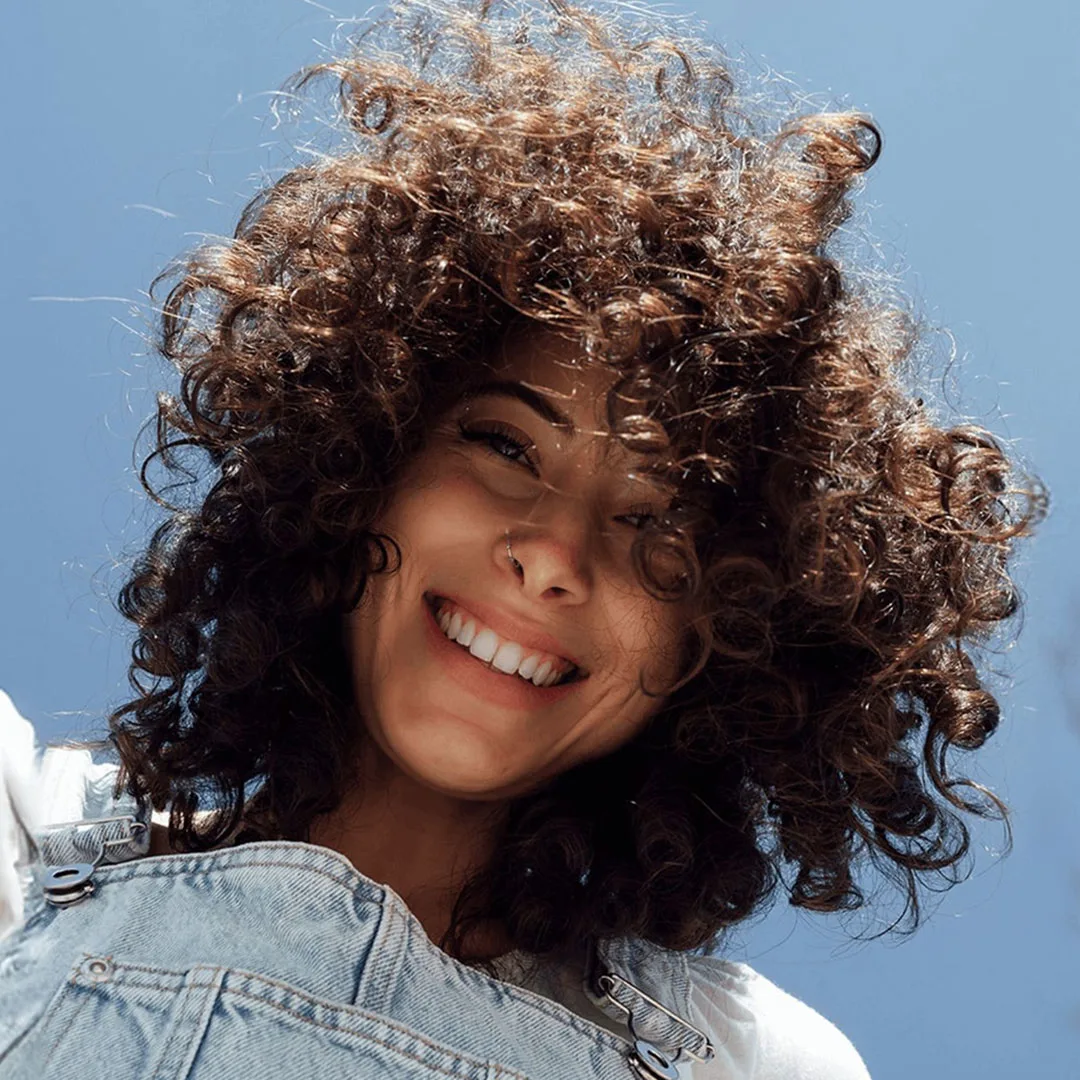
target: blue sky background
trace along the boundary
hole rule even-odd
[[[841,920],[797,915],[782,906],[738,935],[730,950],[834,1020],[859,1047],[875,1079],[1080,1077],[1080,835],[1080,740],[1068,703],[1079,699],[1080,574],[1075,558],[1078,511],[1076,289],[1080,6],[1061,0],[1012,5],[994,0],[821,1],[707,0],[671,10],[694,11],[714,37],[759,70],[769,66],[817,97],[871,112],[885,131],[885,151],[861,199],[863,217],[929,325],[951,329],[959,354],[952,375],[961,411],[999,431],[1044,478],[1053,494],[1053,514],[1019,561],[1028,606],[1019,644],[998,662],[1006,722],[973,769],[1014,807],[1015,850],[1002,860],[999,828],[978,828],[974,877],[942,899],[929,923],[910,940],[852,944]],[[4,337],[0,432],[3,471],[0,650],[0,683],[45,739],[99,730],[102,715],[124,698],[128,636],[110,601],[151,521],[131,467],[133,438],[166,374],[147,350],[145,288],[168,260],[207,233],[230,234],[241,206],[288,149],[267,120],[269,94],[332,39],[328,12],[302,0],[188,0],[182,5],[146,0],[9,4],[0,49],[10,101],[3,111],[4,168],[0,173],[0,308]]]

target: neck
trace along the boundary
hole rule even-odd
[[[364,751],[359,778],[336,809],[317,818],[311,825],[310,841],[344,855],[362,875],[388,886],[404,901],[434,943],[439,943],[449,926],[452,909],[465,881],[489,860],[506,805],[499,803],[465,800],[431,789],[406,774],[369,742]],[[493,957],[511,948],[498,928],[480,928],[472,942],[472,948]]]

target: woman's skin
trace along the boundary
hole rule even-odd
[[[638,460],[605,432],[605,394],[612,375],[602,369],[569,368],[567,361],[584,359],[579,349],[548,330],[528,330],[505,339],[490,378],[542,394],[538,409],[504,393],[475,394],[446,413],[401,477],[379,529],[397,540],[401,553],[400,571],[371,577],[360,606],[345,618],[343,628],[359,713],[368,727],[356,785],[336,809],[314,821],[310,839],[345,856],[360,872],[398,892],[433,941],[441,940],[463,879],[488,859],[506,802],[578,764],[610,753],[633,737],[663,702],[643,692],[674,676],[682,610],[648,595],[634,574],[629,552],[637,529],[668,506],[667,493],[632,473]],[[574,660],[588,675],[563,686],[538,688],[518,675],[496,672],[440,630],[429,604],[433,596],[454,599],[505,640]],[[498,927],[477,935],[493,956],[506,950]],[[463,436],[493,429],[481,440]]]
[[[642,691],[673,675],[681,611],[648,595],[634,575],[629,552],[637,529],[668,506],[665,492],[632,475],[636,459],[603,431],[608,372],[567,367],[581,352],[551,331],[520,332],[505,341],[491,378],[536,390],[573,424],[573,432],[520,400],[502,395],[473,396],[447,413],[404,475],[380,527],[399,542],[401,571],[372,578],[360,607],[346,618],[345,631],[358,707],[371,736],[356,793],[314,826],[311,840],[342,853],[363,873],[394,888],[436,941],[445,929],[462,878],[488,858],[505,803],[575,765],[611,752],[636,734],[662,701]],[[575,660],[588,676],[566,686],[540,690],[516,674],[498,674],[441,633],[427,602],[433,595],[455,599],[503,638]],[[499,425],[495,439],[466,441],[461,432],[487,431]],[[507,529],[520,570],[509,560]],[[523,453],[507,442],[507,437],[527,445]]]

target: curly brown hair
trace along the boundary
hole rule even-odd
[[[346,123],[346,145],[289,171],[247,204],[231,241],[201,246],[153,282],[176,279],[163,304],[158,349],[183,375],[178,395],[160,395],[154,449],[142,466],[142,485],[167,511],[118,596],[121,613],[138,627],[129,677],[137,696],[107,718],[127,791],[170,811],[169,841],[176,850],[210,850],[242,826],[238,840],[306,839],[313,819],[339,805],[362,731],[338,628],[372,575],[395,572],[399,551],[375,524],[434,420],[478,375],[492,349],[517,323],[555,328],[620,375],[607,407],[612,431],[678,489],[670,514],[637,541],[637,568],[648,590],[693,604],[683,671],[640,737],[514,801],[493,859],[463,890],[443,947],[465,958],[465,929],[476,919],[497,917],[517,947],[539,954],[591,937],[634,935],[673,949],[703,947],[784,888],[795,905],[824,912],[861,905],[860,866],[869,861],[900,887],[906,926],[918,922],[921,887],[964,866],[970,838],[960,812],[1003,814],[996,797],[950,771],[949,750],[979,748],[996,727],[1000,709],[971,658],[1019,604],[1006,564],[1044,507],[1041,492],[985,430],[940,424],[904,384],[918,336],[915,321],[867,275],[852,274],[826,246],[852,211],[848,196],[881,150],[875,124],[850,110],[780,118],[764,96],[736,93],[730,63],[714,45],[658,14],[648,24],[548,0],[549,6],[404,0],[360,35],[350,53],[303,70],[287,86],[296,95],[330,76]],[[175,475],[210,485],[184,502],[165,500],[147,477],[155,460]],[[678,552],[679,574],[659,574],[654,554]]]

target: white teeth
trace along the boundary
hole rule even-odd
[[[538,686],[542,686],[547,685],[546,681],[552,670],[553,664],[549,661],[544,661],[531,677],[531,681]]]
[[[512,642],[504,642],[493,656],[492,666],[505,674],[511,674],[517,671],[524,652],[522,646]]]
[[[485,629],[477,633],[469,646],[469,650],[471,654],[485,663],[492,660],[499,646],[499,639],[493,631]]]
[[[493,669],[508,675],[515,674],[539,687],[547,687],[557,684],[566,672],[562,670],[563,665],[555,658],[545,659],[543,654],[535,653],[525,656],[525,647],[514,642],[502,641],[495,632],[485,628],[479,628],[475,620],[455,610],[451,612],[449,604],[444,604],[435,619],[445,635],[468,649],[473,656]]]

